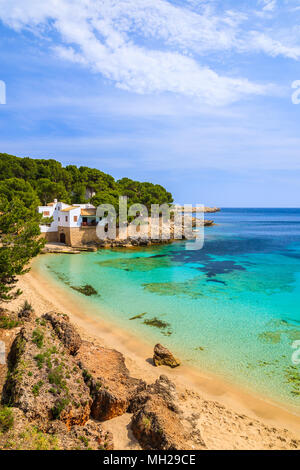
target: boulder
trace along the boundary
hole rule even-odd
[[[43,315],[43,318],[50,322],[55,332],[58,337],[63,343],[70,353],[70,354],[74,355],[79,349],[82,343],[81,338],[75,327],[70,323],[69,318],[66,314],[62,314],[54,312],[50,312]]]
[[[181,418],[181,413],[175,402],[176,398],[176,389],[174,384],[165,376],[161,376],[154,384],[150,385],[143,391],[137,394],[130,407],[130,411],[134,413],[132,418],[131,425],[133,433],[141,445],[143,449],[150,450],[187,450],[192,448],[187,441]]]
[[[169,409],[175,413],[180,415],[180,411],[176,403],[178,398],[177,396],[175,384],[165,375],[160,375],[159,379],[158,379],[152,384],[147,385],[146,387],[134,396],[130,403],[129,412],[134,413],[143,407],[143,405],[153,397],[160,397],[163,401],[165,405]]]
[[[166,348],[160,344],[156,344],[154,348],[154,351],[153,362],[155,366],[165,365],[170,367],[173,368],[177,367],[180,365],[180,361],[174,357],[172,353]]]
[[[111,419],[117,416],[124,414],[127,410],[133,397],[141,390],[145,389],[146,385],[143,381],[131,377],[125,363],[124,356],[118,351],[94,345],[85,341],[82,345],[76,356],[78,364],[83,371],[86,383],[89,387],[93,400],[91,414],[94,419],[102,421]]]

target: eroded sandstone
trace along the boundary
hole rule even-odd
[[[46,320],[37,319],[32,323],[26,323],[14,340],[8,359],[8,372],[3,394],[3,402],[22,410],[29,421],[34,420],[38,421],[40,427],[46,429],[50,420],[58,419],[64,422],[69,429],[75,424],[84,425],[89,419],[92,400],[88,388],[83,380],[82,373],[75,361],[68,351],[55,335],[52,328]]]
[[[111,419],[126,412],[129,406],[131,401],[139,391],[144,389],[146,385],[143,381],[131,377],[125,363],[124,356],[118,351],[94,345],[85,341],[82,345],[76,357],[79,365],[83,371],[86,383],[89,387],[93,398],[93,403],[91,409],[92,418],[103,421]]]
[[[74,355],[79,349],[82,343],[81,338],[75,327],[71,324],[67,315],[54,312],[47,312],[43,317],[51,324],[53,328],[55,333],[58,337],[63,343],[70,353],[70,354]]]
[[[154,384],[147,386],[146,390],[139,393],[131,403],[130,411],[134,412],[131,425],[133,433],[144,449],[149,450],[159,449],[160,450],[186,450],[192,448],[189,442],[189,436],[185,435],[183,424],[181,417],[181,412],[176,403],[177,399],[176,390],[175,386],[167,377],[162,375]]]

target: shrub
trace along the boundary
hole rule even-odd
[[[39,395],[40,388],[41,388],[44,383],[43,381],[40,381],[32,387],[32,392],[35,397]]]
[[[21,317],[25,317],[27,318],[31,316],[34,312],[34,310],[31,304],[26,300],[25,301],[19,311],[19,316]]]
[[[57,419],[60,417],[61,413],[69,403],[69,399],[65,398],[60,398],[55,404],[51,410],[53,418],[53,419]]]
[[[37,346],[37,347],[41,349],[43,345],[44,335],[42,331],[37,328],[37,329],[34,330],[32,336],[32,340]]]
[[[14,419],[12,410],[8,407],[4,407],[0,408],[0,432],[4,433],[8,431],[12,428],[14,423]]]
[[[10,317],[3,316],[1,317],[0,318],[0,329],[11,329],[17,327],[19,324],[19,322],[15,320],[8,318]]]

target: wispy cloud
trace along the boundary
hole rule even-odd
[[[209,51],[222,51],[237,48],[242,49],[243,39],[239,37],[241,24],[247,17],[244,12],[226,11],[218,15],[206,1],[197,11],[191,10],[185,1],[174,5],[165,0],[50,0],[43,2],[36,0],[26,0],[26,6],[22,0],[0,0],[0,18],[14,29],[28,28],[36,33],[56,31],[60,34],[52,48],[63,59],[78,63],[100,73],[115,83],[117,87],[139,93],[169,92],[198,97],[202,102],[214,105],[224,105],[251,95],[261,95],[273,92],[273,88],[267,84],[255,83],[243,77],[229,75],[215,70],[205,62],[203,55]]]
[[[292,45],[294,44],[287,45],[283,44],[280,40],[274,39],[267,35],[256,31],[252,31],[249,36],[249,41],[247,46],[248,50],[254,50],[265,53],[273,57],[282,56],[292,59],[296,60],[300,60],[300,45]]]
[[[277,5],[277,0],[261,0],[261,2],[263,5],[263,10],[266,11],[271,12],[269,11],[274,11]]]
[[[222,9],[220,3],[207,1],[195,3],[190,1],[146,0],[51,0],[44,2],[38,0],[0,0],[0,18],[14,30],[28,29],[37,34],[44,34],[54,51],[61,59],[80,64],[110,80],[119,88],[141,94],[168,92],[196,97],[203,103],[214,105],[225,105],[252,95],[273,94],[275,89],[272,84],[255,82],[237,73],[233,74],[221,70],[217,60],[214,67],[209,60],[211,54],[220,53],[219,64],[223,53],[261,52],[273,57],[281,56],[296,60],[300,59],[300,46],[297,28],[279,32],[262,23],[255,24],[255,14],[258,8],[263,12],[275,12],[278,3],[274,0],[257,0],[252,8],[240,7],[233,9]]]

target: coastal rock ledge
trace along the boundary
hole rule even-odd
[[[177,367],[180,365],[180,361],[176,358],[174,356],[169,350],[160,344],[159,343],[155,345],[154,350],[153,362],[155,366],[165,365],[170,367],[173,368]]]
[[[138,393],[146,388],[146,383],[143,381],[130,376],[130,374],[125,364],[125,358],[121,353],[115,350],[91,344],[90,342],[84,341],[76,357],[79,367],[82,369],[85,381],[89,388],[93,399],[91,410],[91,414],[94,419],[101,421],[106,421],[126,413],[131,401]]]

